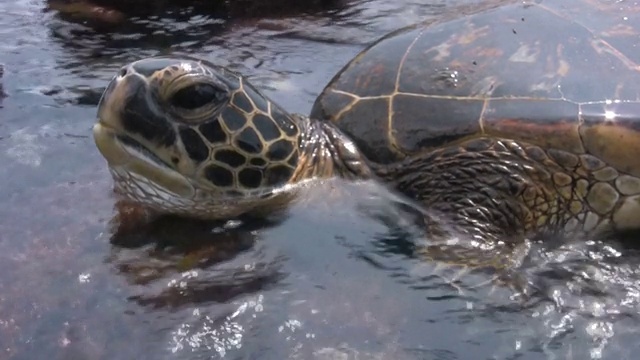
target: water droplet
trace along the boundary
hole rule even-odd
[[[461,77],[458,71],[447,68],[436,71],[435,77],[434,75],[434,80],[441,83],[446,86],[452,87],[456,87],[459,82]]]

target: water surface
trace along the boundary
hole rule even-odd
[[[199,56],[240,71],[278,103],[293,112],[308,113],[314,99],[333,74],[367,44],[391,30],[452,11],[465,1],[355,0],[343,8],[288,18],[222,20],[186,9],[159,16],[132,18],[118,28],[96,30],[83,22],[71,22],[39,0],[21,0],[0,2],[0,60],[5,66],[4,87],[9,94],[0,107],[0,253],[0,358],[23,359],[536,359],[634,358],[638,351],[640,276],[636,251],[615,243],[580,241],[562,244],[531,245],[520,267],[511,274],[527,285],[531,295],[523,299],[513,288],[488,285],[492,275],[480,273],[458,276],[459,268],[444,268],[418,257],[413,250],[421,238],[411,216],[386,190],[372,183],[346,184],[337,180],[316,184],[279,222],[208,224],[171,220],[114,237],[109,224],[114,215],[111,180],[90,136],[97,99],[112,74],[124,63],[143,56],[174,53]]]

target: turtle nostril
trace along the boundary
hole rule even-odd
[[[128,68],[127,67],[123,67],[123,69],[122,67],[118,74],[119,77],[123,77],[127,75],[128,71]]]

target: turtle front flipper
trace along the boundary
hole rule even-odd
[[[586,154],[579,155],[560,150],[546,149],[520,141],[488,137],[481,137],[411,157],[395,165],[381,167],[376,171],[397,190],[422,202],[429,210],[441,215],[450,233],[465,236],[485,244],[508,243],[529,237],[570,236],[596,236],[606,231],[624,231],[640,229],[640,179],[620,173],[596,157]]]

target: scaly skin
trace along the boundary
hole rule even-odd
[[[389,166],[380,166],[376,168],[378,175],[398,191],[425,204],[429,209],[443,215],[450,227],[475,239],[496,241],[536,234],[558,234],[574,215],[569,210],[570,199],[564,199],[555,189],[551,176],[554,171],[561,171],[560,167],[536,162],[525,153],[520,143],[507,139],[479,138],[435,151],[423,156],[412,157],[400,163]],[[533,202],[526,202],[525,195],[534,198]]]

